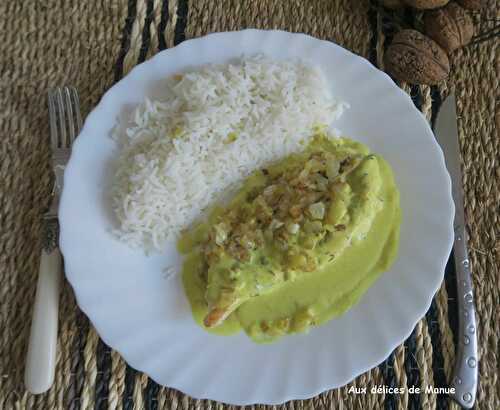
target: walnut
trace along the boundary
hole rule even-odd
[[[488,0],[458,0],[458,3],[463,7],[467,9],[474,10],[478,10],[485,6],[486,5]]]
[[[450,66],[447,54],[436,42],[426,36],[415,30],[407,29],[399,32],[395,36],[385,55],[385,63],[387,71],[398,80],[416,84],[435,84],[449,76]]]
[[[450,1],[448,0],[403,0],[407,5],[417,9],[433,9],[441,7],[445,5]]]
[[[441,9],[426,12],[424,19],[425,33],[439,44],[444,49],[449,53],[469,43],[473,35],[473,22],[467,11],[455,3],[450,3]]]

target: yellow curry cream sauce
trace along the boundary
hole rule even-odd
[[[319,133],[302,153],[292,155],[249,176],[229,204],[213,210],[206,221],[185,232],[178,244],[180,251],[186,254],[182,275],[184,287],[196,322],[210,332],[222,335],[232,334],[243,329],[256,343],[269,342],[289,333],[306,331],[312,326],[319,325],[345,312],[356,303],[382,272],[387,271],[397,256],[400,222],[399,193],[390,167],[382,157],[371,153],[365,145],[345,138],[331,139]]]

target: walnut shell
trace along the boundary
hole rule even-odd
[[[407,5],[412,7],[416,9],[433,9],[441,7],[445,5],[450,1],[448,0],[403,0]]]
[[[446,78],[450,71],[450,66],[447,54],[438,44],[431,39],[417,31],[408,29],[409,30],[403,30],[396,34],[391,44],[388,48],[384,60],[388,73],[398,80],[416,84],[426,84],[430,85],[435,84]]]
[[[444,49],[449,53],[469,43],[473,35],[473,22],[467,11],[455,3],[450,3],[443,8],[427,12],[424,17],[424,21],[425,33],[439,44]]]
[[[382,5],[387,8],[392,9],[396,9],[404,7],[405,5],[402,0],[379,0]]]
[[[485,6],[487,2],[487,0],[458,0],[458,3],[463,7],[467,9],[474,10],[478,10]]]

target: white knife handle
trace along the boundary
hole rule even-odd
[[[32,319],[30,336],[25,371],[25,385],[27,390],[34,394],[39,394],[48,390],[53,383],[55,370],[58,321],[59,290],[61,273],[61,255],[57,246],[48,253],[42,250],[37,288]]]

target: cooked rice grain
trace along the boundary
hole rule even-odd
[[[295,61],[278,61],[262,56],[252,56],[230,64],[205,66],[167,79],[164,99],[160,101],[145,100],[133,113],[129,126],[123,135],[117,135],[121,148],[111,191],[113,208],[120,226],[114,231],[120,239],[135,247],[161,250],[166,241],[176,238],[181,230],[189,225],[202,214],[203,209],[220,199],[222,192],[232,188],[252,172],[270,161],[278,159],[300,149],[318,125],[329,125],[341,115],[346,104],[334,101],[330,92],[330,87],[320,69]]]

